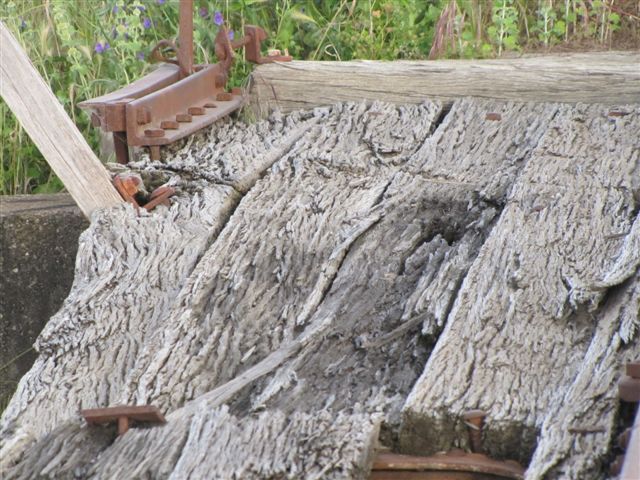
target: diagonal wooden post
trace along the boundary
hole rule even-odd
[[[4,24],[0,20],[0,95],[7,104],[53,170],[58,176],[85,215],[89,217],[95,209],[115,206],[123,201],[111,183],[109,174],[96,156],[51,90],[39,74],[20,45]]]

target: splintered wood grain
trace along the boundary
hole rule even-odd
[[[229,120],[166,150],[161,162],[145,159],[129,167],[153,183],[170,180],[180,191],[172,207],[138,217],[129,206],[98,216],[82,239],[73,291],[37,342],[40,358],[22,381],[0,423],[0,461],[10,479],[72,474],[84,478],[361,478],[366,476],[378,432],[389,445],[423,453],[465,444],[466,435],[457,417],[463,409],[488,409],[487,448],[492,453],[534,458],[529,470],[560,479],[567,471],[580,477],[600,468],[612,431],[617,366],[637,347],[638,257],[638,173],[637,108],[625,116],[609,117],[607,108],[462,99],[446,110],[440,105],[343,104],[284,116],[277,114],[250,127]],[[155,404],[166,414],[166,426],[131,430],[113,442],[77,421],[78,409],[123,404]],[[576,444],[561,426],[601,418],[608,425],[603,436]]]
[[[617,52],[607,51],[485,60],[396,61],[392,62],[360,60],[344,62],[328,61],[298,61],[260,65],[253,71],[251,79],[251,106],[256,115],[263,117],[275,108],[285,112],[303,108],[308,108],[348,101],[376,100],[399,104],[420,103],[426,98],[450,103],[464,96],[515,101],[622,104],[640,102],[640,56],[638,52]]]
[[[124,403],[123,390],[145,347],[167,322],[171,306],[203,254],[214,240],[242,197],[233,187],[222,184],[207,184],[187,174],[182,178],[166,168],[151,175],[178,185],[185,194],[176,198],[170,209],[160,208],[152,215],[141,213],[139,217],[130,205],[99,214],[81,237],[73,288],[61,309],[49,322],[34,345],[40,354],[28,375],[24,377],[12,401],[3,414],[2,425],[8,427],[19,417],[23,428],[13,436],[11,443],[46,433],[63,419],[75,414],[80,409]],[[259,139],[269,144],[269,152],[285,136],[275,123],[270,134]],[[248,161],[243,172],[238,170],[237,178],[253,176],[254,165]],[[259,146],[246,144],[248,158],[258,158]],[[35,395],[46,390],[47,395]]]
[[[27,480],[52,474],[59,478],[165,478],[179,480],[189,478],[251,479],[286,478],[322,479],[329,478],[364,479],[368,477],[381,418],[369,414],[338,412],[299,412],[289,415],[279,412],[264,412],[254,416],[238,417],[231,415],[227,406],[215,409],[202,409],[185,414],[181,410],[168,418],[169,425],[145,429],[130,429],[125,436],[113,442],[114,428],[96,427],[86,428],[76,421],[67,421],[45,437],[49,442],[39,442],[26,451],[23,461],[2,478],[14,480]],[[102,453],[96,460],[91,454],[97,452]]]
[[[464,410],[478,408],[488,412],[484,437],[488,453],[528,461],[533,455],[527,478],[590,478],[602,469],[614,423],[617,404],[615,384],[619,377],[619,368],[632,351],[638,352],[638,299],[636,274],[640,260],[640,221],[638,215],[638,190],[640,170],[640,111],[636,105],[621,108],[630,114],[620,118],[607,115],[609,109],[598,106],[562,106],[515,183],[500,218],[465,279],[443,333],[404,407],[403,444],[406,449],[434,451],[466,443],[466,432],[459,417]],[[603,432],[577,437],[568,427],[585,425],[602,427]]]
[[[503,191],[481,200],[480,193],[510,171],[508,167],[521,159],[546,129],[542,123],[528,130],[530,115],[552,118],[556,109],[488,102],[477,106],[468,100],[455,105],[441,126],[393,176],[376,206],[384,214],[351,248],[323,301],[309,323],[328,321],[332,324],[317,341],[309,343],[257,388],[252,397],[252,408],[277,407],[288,411],[311,405],[321,408],[343,408],[355,403],[385,411],[387,424],[393,424],[405,397],[430,351],[432,341],[419,341],[421,331],[429,337],[438,337],[461,283],[493,223],[500,207],[496,205]],[[482,128],[486,109],[503,109],[521,112],[502,125],[505,135],[492,135],[488,141]],[[413,174],[418,167],[436,155],[449,167],[446,177],[423,168],[424,176]],[[483,168],[473,171],[466,158],[472,154]],[[447,142],[449,138],[456,146],[455,151],[465,161],[456,161]],[[510,131],[527,133],[511,139]]]

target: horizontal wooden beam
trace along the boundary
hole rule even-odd
[[[426,98],[448,102],[466,96],[518,101],[622,104],[640,102],[640,52],[593,52],[576,54],[548,56],[530,56],[510,59],[476,60],[401,61],[388,62],[363,60],[344,62],[295,61],[288,63],[276,63],[257,66],[252,75],[251,102],[254,111],[261,117],[276,107],[286,112],[300,108],[306,108],[346,101],[380,100],[398,104],[423,102]]]
[[[49,87],[39,74],[20,45],[4,24],[0,21],[0,95],[7,104],[53,170],[63,183],[84,214],[89,217],[95,209],[113,206],[123,201],[111,183],[109,174],[96,156]]]

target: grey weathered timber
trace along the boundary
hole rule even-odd
[[[36,344],[40,355],[19,386],[0,423],[0,463],[9,478],[32,478],[42,475],[111,478],[366,478],[377,441],[397,450],[420,454],[467,444],[459,415],[469,407],[488,410],[487,448],[492,454],[530,461],[528,478],[602,475],[613,430],[615,386],[625,359],[638,350],[637,228],[640,191],[639,107],[538,104],[462,99],[448,109],[438,102],[409,105],[348,103],[284,116],[277,114],[250,126],[228,120],[165,151],[161,162],[142,161],[129,165],[151,185],[168,182],[180,189],[172,206],[138,216],[129,205],[98,213],[81,239],[74,287],[62,310],[52,318]],[[115,429],[85,426],[78,418],[79,409],[121,404],[154,404],[166,414],[166,426],[131,430],[114,440]],[[605,432],[572,443],[565,426],[591,426],[602,417]],[[500,114],[501,121],[487,120],[487,114]],[[523,438],[523,450],[513,448]]]
[[[113,207],[123,201],[111,182],[109,175],[65,110],[33,65],[27,55],[5,25],[0,20],[0,96],[4,100],[52,169],[61,180],[87,218],[97,209]]]
[[[479,408],[489,412],[485,429],[485,448],[493,455],[528,461],[533,454],[527,478],[596,478],[608,450],[618,404],[616,384],[624,361],[638,355],[640,235],[638,210],[640,170],[640,137],[631,132],[640,130],[640,107],[628,108],[629,115],[612,121],[599,106],[559,107],[547,130],[516,180],[501,216],[462,285],[442,336],[404,407],[403,444],[407,449],[436,451],[467,437],[459,415],[466,409]],[[586,427],[597,427],[593,433],[574,433]]]
[[[620,104],[640,102],[640,51],[622,52],[608,51],[486,60],[395,61],[391,62],[360,60],[344,62],[322,61],[298,61],[260,65],[253,71],[251,79],[251,107],[258,117],[263,117],[275,107],[284,112],[347,101],[380,100],[397,104],[420,103],[428,98],[448,102],[467,96],[518,101]]]

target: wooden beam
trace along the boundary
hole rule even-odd
[[[262,117],[276,107],[285,112],[301,108],[309,108],[344,101],[379,100],[398,104],[422,103],[426,98],[448,102],[467,96],[518,101],[619,104],[640,102],[640,52],[598,52],[550,56],[534,56],[508,59],[478,60],[401,61],[388,62],[359,60],[346,62],[316,61],[299,61],[259,65],[252,74],[251,105],[258,116]]]
[[[115,206],[123,201],[111,183],[110,176],[65,111],[49,87],[39,74],[17,41],[4,24],[0,21],[0,95],[7,104],[51,167],[61,180],[84,214],[89,217],[95,209]]]

